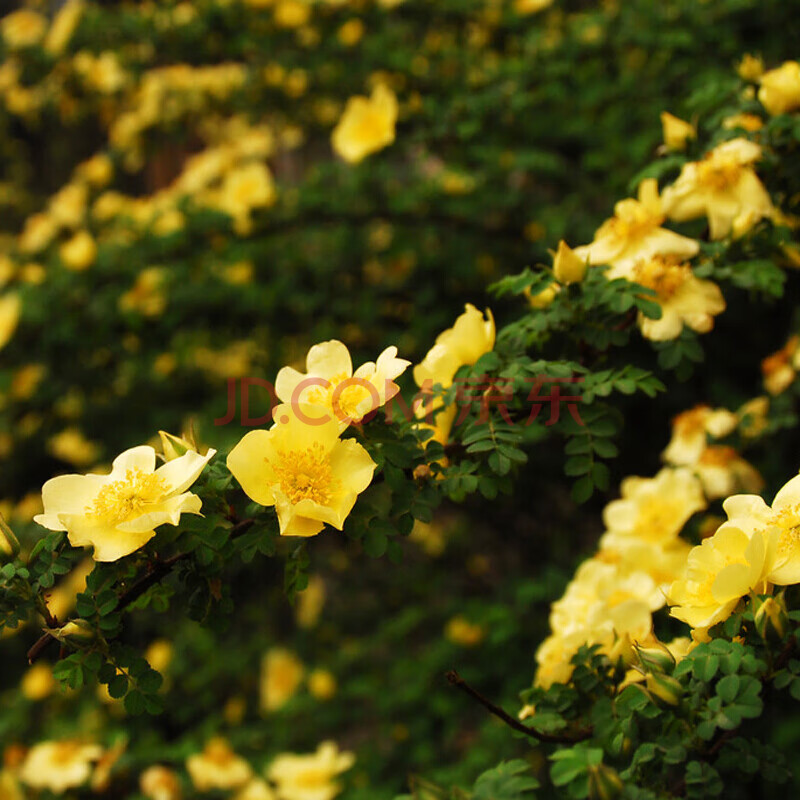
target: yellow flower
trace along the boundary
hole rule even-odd
[[[78,467],[84,467],[96,463],[100,453],[100,448],[96,443],[87,439],[79,429],[73,427],[64,430],[50,438],[47,444],[47,451],[57,458]]]
[[[186,762],[186,767],[193,784],[197,790],[203,792],[215,790],[236,789],[247,783],[252,778],[252,770],[248,762],[236,754],[225,739],[218,736],[208,741],[204,749],[201,753],[189,756]]]
[[[565,285],[581,282],[586,274],[587,266],[586,260],[580,257],[568,246],[564,240],[560,240],[558,249],[554,255],[553,260],[553,274],[558,282]]]
[[[339,440],[339,422],[334,419],[319,425],[303,423],[287,405],[280,405],[274,411],[275,426],[271,429],[250,431],[233,449],[228,456],[227,466],[249,497],[260,505],[276,507],[281,535],[310,536],[318,534],[327,522],[340,531],[358,496],[370,485],[376,465],[362,446],[352,439]]]
[[[283,707],[296,693],[303,679],[305,672],[303,664],[294,653],[283,648],[272,648],[265,655],[262,662],[260,689],[260,705],[263,712],[274,712]]]
[[[270,206],[275,202],[277,195],[272,175],[267,166],[261,162],[253,162],[229,172],[225,177],[220,192],[220,208],[233,218],[236,231],[242,235],[249,233],[251,226],[250,213],[252,209]]]
[[[145,652],[144,657],[153,669],[163,674],[167,671],[174,655],[174,649],[172,643],[166,639],[156,639],[150,644]]]
[[[336,694],[337,686],[336,679],[330,671],[322,669],[316,669],[310,673],[308,680],[308,685],[310,693],[317,699],[323,701],[329,700]]]
[[[67,0],[55,16],[45,38],[44,47],[51,55],[60,55],[69,43],[82,15],[85,8],[84,0]]]
[[[211,449],[205,458],[192,451],[155,469],[156,455],[153,447],[139,446],[125,451],[114,460],[111,473],[107,475],[63,475],[47,481],[42,490],[44,513],[34,518],[37,523],[51,530],[66,530],[71,544],[76,547],[91,545],[95,548],[93,556],[96,561],[115,561],[143,547],[155,534],[155,528],[163,524],[177,525],[182,513],[200,513],[201,502],[198,496],[186,491],[196,480],[215,451]]]
[[[765,579],[774,558],[774,535],[765,536],[758,532],[750,536],[730,524],[721,528],[711,537],[706,539],[689,553],[686,576],[673,584],[669,592],[670,614],[691,626],[695,640],[703,641],[708,638],[707,629],[724,620],[732,613],[741,598],[752,591],[764,591]]]
[[[707,333],[713,328],[715,315],[722,313],[726,306],[721,290],[713,281],[699,279],[694,276],[690,265],[674,258],[657,255],[636,263],[630,274],[630,280],[657,292],[654,300],[661,308],[662,313],[660,319],[652,319],[639,312],[637,321],[644,337],[656,341],[663,341],[677,338],[681,333],[684,325],[700,333]]]
[[[12,49],[19,49],[33,46],[39,43],[44,36],[47,28],[47,21],[45,17],[31,9],[21,9],[5,16],[0,22],[0,28],[5,43]]]
[[[233,800],[278,800],[274,792],[264,780],[260,778],[254,778],[244,786],[233,798]]]
[[[182,796],[180,780],[174,770],[157,764],[146,769],[140,776],[140,791],[149,800],[181,800]]]
[[[334,151],[349,163],[358,163],[367,156],[384,148],[395,141],[395,128],[398,112],[398,105],[396,95],[385,84],[379,84],[373,89],[371,97],[357,96],[350,98],[331,138]]]
[[[42,211],[27,218],[18,243],[20,250],[27,254],[34,254],[46,249],[53,239],[58,231],[58,226],[51,216]]]
[[[762,533],[766,541],[769,535],[776,537],[776,550],[773,563],[769,564],[764,576],[767,581],[780,585],[800,584],[800,476],[796,476],[784,485],[777,493],[770,508],[759,495],[736,495],[728,498],[722,505],[729,519],[720,528],[718,533],[729,529],[734,529],[752,538],[758,533]]]
[[[52,672],[51,666],[43,662],[38,662],[27,670],[22,680],[20,687],[23,696],[29,700],[34,701],[39,701],[49,696],[54,690],[57,684]]]
[[[342,431],[350,424],[359,422],[372,411],[382,406],[397,394],[399,388],[394,381],[410,365],[409,361],[397,358],[397,348],[392,346],[383,351],[375,362],[366,362],[354,372],[348,348],[338,339],[315,344],[307,353],[305,374],[290,367],[284,367],[278,372],[275,383],[276,396],[284,403],[290,404],[296,414],[299,410],[314,422],[335,419]]]
[[[549,7],[553,4],[553,0],[514,0],[514,10],[517,14],[526,15],[536,13]]]
[[[740,431],[742,436],[746,438],[757,438],[768,426],[768,416],[770,405],[770,400],[765,396],[759,396],[743,404],[737,411],[737,416]]]
[[[541,309],[545,308],[551,304],[561,289],[557,283],[553,283],[535,295],[531,294],[530,289],[526,287],[523,293],[532,308],[537,309]],[[575,249],[571,252],[575,253]]]
[[[738,75],[745,81],[754,82],[760,78],[764,71],[764,66],[762,58],[751,54],[745,54],[737,68]]]
[[[52,218],[61,226],[73,228],[79,226],[83,220],[86,210],[88,191],[85,185],[78,183],[71,183],[66,185],[52,197],[48,205],[48,210]]]
[[[136,312],[148,317],[160,316],[166,307],[167,301],[163,286],[166,276],[166,270],[158,267],[149,267],[140,271],[132,288],[120,296],[118,304],[120,311],[127,312]]]
[[[21,302],[19,296],[15,293],[10,293],[0,296],[0,349],[2,349],[11,339],[17,327],[21,309]]]
[[[644,179],[638,188],[638,199],[629,198],[618,202],[614,208],[615,215],[598,228],[592,243],[575,249],[576,255],[592,264],[609,264],[615,270],[609,277],[625,277],[637,261],[657,255],[670,255],[684,259],[692,258],[700,251],[698,242],[660,227],[666,218],[656,179]]]
[[[769,114],[774,115],[786,113],[800,108],[800,61],[787,61],[778,68],[768,71],[761,76],[758,98]]]
[[[82,229],[60,246],[59,251],[60,258],[65,267],[74,271],[81,271],[86,269],[94,263],[97,253],[97,247],[93,238],[89,232]]]
[[[763,488],[764,482],[757,470],[748,462],[740,456],[734,448],[726,446],[711,446],[706,449],[693,466],[693,470],[701,480],[705,494],[710,500],[729,496],[736,491],[757,492]]]
[[[722,128],[726,130],[731,130],[742,129],[748,132],[755,132],[761,129],[764,124],[762,118],[754,114],[742,113],[738,113],[725,118],[722,123]]]
[[[707,435],[716,438],[721,438],[731,433],[737,427],[737,416],[726,409],[714,409],[706,405],[699,405],[677,415],[672,421],[672,437],[662,456],[668,463],[679,466],[696,464],[708,445]]]
[[[98,153],[89,159],[81,163],[76,169],[75,173],[80,179],[84,180],[96,188],[100,188],[108,184],[113,177],[114,171],[113,164],[109,156],[104,153]]]
[[[280,27],[293,28],[298,28],[303,26],[309,21],[311,14],[311,4],[306,0],[279,0],[276,5],[273,12],[275,24]]]
[[[439,334],[433,347],[426,355],[422,363],[416,366],[413,371],[414,379],[418,386],[424,387],[427,381],[430,386],[438,383],[444,388],[451,386],[456,372],[461,366],[474,364],[483,354],[493,350],[496,332],[494,319],[490,310],[486,310],[486,319],[472,304],[466,304],[464,313],[458,317],[453,327]]]
[[[717,146],[700,161],[686,164],[674,184],[666,188],[662,196],[663,208],[669,218],[678,222],[688,221],[705,215],[708,219],[711,239],[725,238],[735,229],[740,234],[763,218],[773,216],[774,209],[769,195],[751,165],[761,158],[761,146],[744,138],[736,138]]]
[[[34,745],[28,753],[18,775],[21,781],[34,789],[47,789],[57,794],[62,794],[68,789],[84,784],[91,775],[92,763],[101,757],[102,749],[99,745],[86,744],[76,740],[64,740],[60,741],[47,741]]]
[[[295,613],[297,624],[302,628],[311,628],[316,625],[325,603],[326,593],[324,580],[319,575],[312,575],[309,579],[307,587],[299,593]]]
[[[485,638],[485,630],[481,625],[469,622],[463,615],[457,615],[449,620],[445,628],[445,637],[452,643],[465,647],[473,647],[479,644]]]
[[[353,46],[359,42],[363,37],[365,31],[365,27],[363,21],[357,18],[353,18],[344,23],[339,29],[337,33],[337,37],[344,46]]]
[[[707,507],[700,482],[689,470],[682,468],[675,469],[664,468],[653,478],[629,477],[623,480],[621,487],[622,498],[609,503],[604,510],[603,519],[608,531],[623,536],[630,536],[649,541],[666,543],[676,538],[691,515]]]
[[[783,348],[762,360],[761,367],[765,389],[772,395],[779,395],[788,388],[795,379],[797,370],[800,365],[800,336],[791,336]]]
[[[664,144],[668,150],[677,151],[685,150],[687,145],[688,140],[696,138],[696,130],[693,125],[667,112],[662,112],[660,117],[662,125]]]
[[[337,776],[351,768],[355,761],[354,754],[347,752],[339,752],[336,743],[327,741],[319,745],[316,753],[307,755],[283,754],[276,757],[268,769],[267,779],[276,784],[279,797],[283,800],[332,800],[341,790],[341,786],[334,781]]]

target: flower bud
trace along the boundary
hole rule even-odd
[[[782,641],[785,635],[788,624],[787,610],[783,594],[773,597],[757,597],[753,599],[754,624],[759,634],[765,641],[774,642]]]
[[[20,548],[20,544],[14,533],[0,513],[0,561],[9,561],[18,555]]]
[[[534,295],[531,293],[529,289],[525,289],[524,293],[531,307],[537,309],[542,309],[548,306],[554,300],[560,289],[557,284],[552,284]]]
[[[558,249],[554,255],[553,260],[553,270],[555,278],[562,284],[568,285],[572,283],[578,283],[584,279],[587,269],[587,262],[579,257],[566,243],[563,239],[558,244]]]
[[[88,621],[81,619],[77,619],[67,623],[59,629],[50,632],[57,639],[65,643],[69,642],[74,644],[83,645],[93,642],[97,637],[97,632]]]
[[[676,663],[673,654],[661,643],[659,642],[649,647],[636,646],[636,655],[640,665],[646,672],[670,672]]]
[[[667,705],[675,706],[679,703],[684,691],[680,681],[673,677],[663,674],[648,674],[646,677],[646,686],[653,697],[657,698]]]
[[[623,783],[616,770],[602,763],[591,767],[588,769],[589,783],[588,798],[591,800],[614,800],[620,796],[624,787]]]
[[[159,434],[161,441],[163,454],[166,461],[171,461],[183,455],[189,451],[196,451],[196,446],[191,435],[187,438],[179,437],[161,430],[160,429]]]
[[[686,149],[688,140],[696,138],[696,131],[694,126],[687,122],[667,112],[661,112],[661,119],[664,143],[667,149],[671,151],[681,151]]]

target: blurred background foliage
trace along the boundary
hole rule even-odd
[[[40,483],[58,472],[91,469],[163,429],[178,431],[192,416],[205,443],[226,448],[243,433],[239,425],[214,426],[228,406],[228,379],[272,379],[279,368],[302,360],[309,345],[333,337],[347,342],[357,363],[396,343],[402,356],[418,361],[468,301],[485,306],[490,282],[548,260],[558,238],[585,243],[662,143],[660,112],[709,119],[742,87],[734,66],[749,51],[776,65],[800,38],[800,5],[784,0],[626,0],[622,2],[468,0],[197,2],[74,4],[74,30],[3,25],[0,66],[0,282],[23,299],[19,328],[0,354],[0,486],[6,515],[22,526],[36,513]],[[547,629],[547,605],[562,589],[579,553],[591,547],[599,532],[598,505],[580,513],[572,507],[552,451],[542,447],[518,480],[536,483],[536,491],[446,512],[411,538],[401,568],[366,560],[356,544],[328,538],[312,551],[312,568],[327,596],[319,620],[301,626],[282,594],[282,575],[259,558],[232,575],[236,612],[219,635],[170,617],[173,657],[163,717],[127,719],[116,703],[99,701],[93,688],[40,701],[18,691],[27,640],[7,642],[0,742],[28,742],[75,726],[129,738],[130,779],[113,790],[126,797],[140,768],[156,760],[179,763],[220,730],[248,755],[310,749],[327,737],[358,753],[345,797],[381,800],[406,789],[409,769],[448,784],[469,784],[482,769],[529,750],[446,685],[441,675],[453,666],[511,710],[519,688],[530,683],[534,651]],[[780,307],[751,309],[742,293],[706,344],[716,369],[677,386],[653,414],[644,400],[631,402],[619,473],[653,470],[673,412],[703,400],[732,406],[759,391],[758,360],[784,343],[794,305],[791,290]],[[396,143],[356,165],[333,155],[330,135],[349,97],[368,94],[378,81],[390,85],[400,101]],[[261,655],[277,646],[291,649],[309,668],[329,669],[339,687],[326,701],[303,689],[278,711],[259,709]],[[165,618],[153,614],[126,634],[143,646],[165,635]],[[491,302],[498,318],[522,314],[518,299]],[[270,404],[266,391],[253,388],[251,416],[261,416]],[[51,18],[58,3],[25,6]],[[750,314],[750,336],[736,335],[744,312]]]

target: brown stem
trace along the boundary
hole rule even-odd
[[[121,610],[134,603],[153,586],[160,582],[171,571],[175,565],[189,556],[190,552],[183,552],[175,555],[163,561],[158,561],[151,563],[149,571],[120,596],[117,608]],[[56,639],[49,632],[45,632],[34,644],[27,653],[28,663],[33,664]],[[247,532],[256,521],[252,519],[246,519],[237,523],[231,530],[231,540]]]
[[[449,683],[462,690],[486,709],[492,714],[500,719],[511,728],[527,736],[534,738],[540,742],[545,743],[571,744],[583,741],[591,737],[592,729],[580,729],[575,731],[573,735],[566,736],[543,733],[525,725],[507,713],[478,692],[461,678],[457,671],[452,670],[446,673],[446,677]]]

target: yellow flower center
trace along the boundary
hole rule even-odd
[[[714,446],[706,448],[700,456],[699,463],[705,466],[718,467],[728,467],[739,458],[735,449],[729,446]]]
[[[777,552],[779,557],[784,557],[797,552],[800,547],[800,506],[793,506],[780,511],[773,520],[773,524],[780,529]]]
[[[315,386],[309,390],[307,396],[308,402],[318,405],[323,405],[334,410],[338,419],[350,419],[355,422],[359,422],[363,416],[358,410],[359,405],[366,399],[370,397],[370,391],[364,386],[364,379],[354,378],[349,375],[342,373],[329,378],[329,386]],[[350,382],[340,390],[340,385],[346,381]],[[334,400],[336,405],[334,409]]]
[[[67,766],[75,759],[80,749],[80,744],[76,742],[68,741],[66,742],[58,742],[52,752],[52,760],[55,766]]]
[[[717,191],[726,191],[735,186],[740,179],[742,171],[742,165],[731,159],[723,159],[716,157],[700,162],[698,166],[698,184]]]
[[[321,505],[328,505],[331,497],[338,487],[339,481],[333,477],[329,456],[321,444],[317,443],[303,450],[288,451],[278,451],[278,463],[272,464],[275,478],[282,491],[293,505],[307,499]]]
[[[312,789],[325,786],[329,783],[331,777],[330,770],[320,767],[308,767],[293,777],[292,784],[293,787],[301,789]]]
[[[93,503],[86,507],[86,512],[109,522],[120,523],[140,513],[145,505],[157,502],[168,492],[168,487],[164,480],[154,473],[144,473],[138,468],[128,469],[124,479],[109,483],[100,490]]]
[[[633,281],[655,291],[660,300],[666,300],[672,297],[678,290],[692,275],[691,268],[686,264],[680,264],[672,263],[662,257],[656,257],[640,262],[633,269]]]
[[[218,739],[212,739],[205,747],[203,755],[209,761],[219,766],[227,766],[233,759],[235,755],[225,740]]]
[[[381,139],[384,134],[386,125],[384,115],[375,109],[365,110],[353,123],[352,137],[361,142],[370,143]]]
[[[618,203],[616,207],[616,214],[608,223],[611,234],[618,239],[628,242],[642,238],[661,225],[664,220],[664,216],[653,212],[636,200],[629,198]]]
[[[637,537],[651,541],[659,542],[673,535],[677,526],[677,521],[683,519],[683,506],[680,500],[668,500],[658,497],[652,497],[646,499],[639,504],[639,511],[634,532]]]

